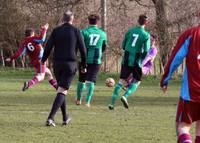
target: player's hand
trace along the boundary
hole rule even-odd
[[[47,30],[49,28],[49,24],[47,23],[42,27],[45,28]]]
[[[11,58],[6,58],[5,61],[7,62],[11,62]]]
[[[81,68],[81,73],[86,73],[87,71],[87,69],[85,68]]]
[[[167,88],[166,84],[165,86],[162,86],[161,89],[163,92],[164,93],[166,93],[167,89]]]

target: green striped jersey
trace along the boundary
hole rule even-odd
[[[92,25],[82,30],[82,33],[87,50],[87,63],[92,64],[100,64],[101,62],[102,54],[102,50],[103,46],[106,46],[107,40],[107,36],[105,32],[96,26],[94,25]]]
[[[122,47],[124,51],[124,55],[122,60],[122,64],[125,64],[129,66],[134,66],[136,64],[140,66],[138,67],[141,67],[141,63],[143,59],[146,55],[148,51],[150,48],[150,34],[146,31],[145,30],[143,26],[136,26],[138,27],[130,28],[125,34],[125,36],[122,43]]]

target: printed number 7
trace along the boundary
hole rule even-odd
[[[132,35],[133,37],[133,41],[131,46],[134,47],[135,47],[137,40],[139,36],[138,34],[134,34]]]

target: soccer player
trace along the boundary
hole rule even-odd
[[[72,25],[73,24],[74,16],[72,12],[68,11],[63,14],[62,20],[62,24],[55,28],[54,29],[51,34],[50,38],[48,40],[41,62],[44,64],[50,54],[51,51],[54,47],[53,60],[53,67],[55,76],[58,83],[57,96],[56,96],[50,113],[46,122],[46,126],[55,126],[54,119],[54,117],[58,109],[61,108],[62,115],[63,117],[63,121],[62,125],[67,125],[70,121],[71,119],[67,113],[66,104],[66,96],[71,83],[75,75],[77,68],[77,50],[79,50],[81,55],[81,62],[80,66],[82,72],[86,72],[86,50],[85,46],[80,30]]]
[[[124,51],[124,53],[122,61],[120,79],[118,83],[116,85],[113,92],[112,97],[111,104],[109,104],[109,109],[112,110],[114,109],[114,105],[117,98],[122,87],[127,83],[126,81],[128,77],[132,74],[134,80],[130,86],[127,89],[121,98],[121,100],[125,108],[129,107],[128,103],[127,98],[131,93],[135,91],[141,80],[142,72],[142,61],[146,56],[150,48],[150,35],[145,29],[145,27],[148,21],[148,19],[146,15],[140,15],[138,19],[139,26],[134,27],[129,29],[125,34],[125,35],[124,39],[122,43],[122,47]]]
[[[151,40],[151,46],[150,50],[149,50],[147,55],[143,61],[142,62],[142,71],[143,75],[147,75],[146,76],[150,74],[151,72],[152,74],[153,66],[153,62],[157,54],[157,37],[153,35],[152,34],[150,38]],[[127,81],[127,85],[122,89],[126,89],[125,90],[132,84],[132,82],[136,81],[133,78],[132,74],[128,77]],[[139,85],[138,83],[138,85],[133,92],[136,91],[136,90]]]
[[[168,62],[165,68],[164,69],[164,73],[161,80],[160,85],[163,92],[166,92],[169,80],[171,79],[172,74],[178,67],[183,61],[185,58],[185,67],[182,80],[182,86],[180,90],[180,97],[177,110],[176,119],[176,127],[177,133],[178,143],[192,143],[192,139],[190,133],[190,128],[192,124],[192,123],[196,122],[196,136],[195,143],[200,143],[200,73],[200,37],[200,25],[195,27],[194,27],[187,30],[181,34],[172,52]]]
[[[81,73],[79,69],[79,80],[77,86],[77,91],[76,104],[79,105],[81,104],[82,97],[82,93],[86,86],[87,91],[86,100],[86,106],[90,107],[91,97],[92,99],[95,84],[97,76],[98,73],[101,65],[102,53],[105,51],[107,43],[107,38],[106,33],[99,28],[98,29],[97,23],[99,20],[99,16],[94,14],[93,14],[88,17],[89,26],[86,28],[82,30],[82,33],[87,50],[87,73]]]
[[[29,57],[31,65],[34,67],[37,73],[30,81],[26,82],[24,82],[24,87],[23,85],[22,91],[24,91],[28,89],[39,82],[43,80],[44,80],[45,76],[46,73],[48,76],[49,83],[56,89],[57,88],[57,84],[56,80],[53,79],[53,76],[49,68],[47,67],[46,66],[46,62],[42,64],[40,62],[41,59],[44,51],[42,45],[45,41],[46,37],[46,33],[49,26],[49,24],[48,23],[43,26],[42,26],[40,31],[40,35],[36,35],[34,31],[34,29],[30,28],[25,31],[25,37],[22,41],[20,47],[16,53],[10,58],[7,58],[6,61],[11,61],[17,58],[22,55],[26,55],[26,53]]]

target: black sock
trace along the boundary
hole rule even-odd
[[[55,99],[50,113],[48,117],[48,119],[50,119],[54,120],[54,117],[57,111],[61,106],[63,103],[65,99],[65,94],[61,93],[57,93],[57,95]]]
[[[61,106],[61,110],[63,118],[63,121],[66,121],[68,117],[66,107],[66,99],[65,97],[63,104]]]

